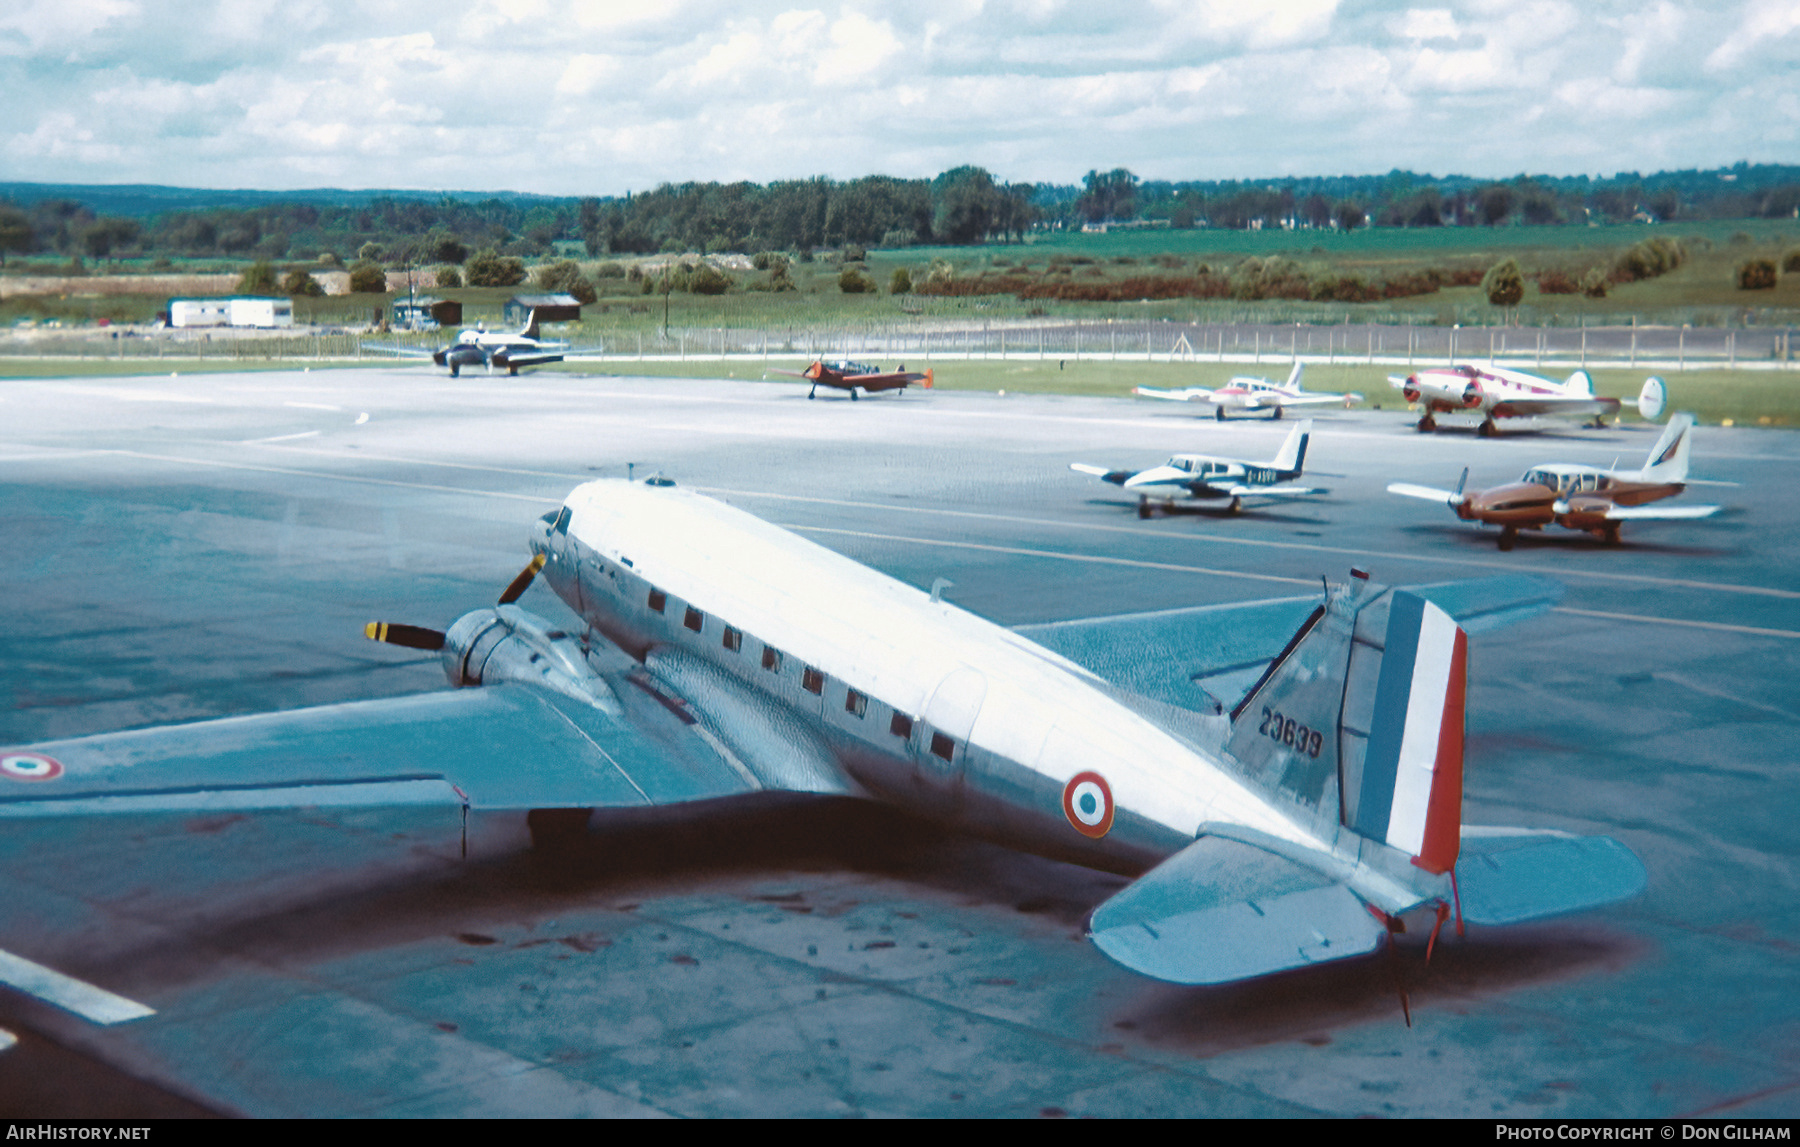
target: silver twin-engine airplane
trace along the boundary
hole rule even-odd
[[[375,622],[370,637],[440,652],[458,690],[103,735],[0,751],[0,800],[19,816],[215,807],[222,794],[244,804],[389,803],[394,782],[426,783],[466,809],[526,811],[540,847],[584,834],[592,811],[730,798],[765,791],[830,794],[884,801],[1021,848],[1107,870],[1146,873],[1095,911],[1089,935],[1107,956],[1145,975],[1187,984],[1228,982],[1369,952],[1411,912],[1497,925],[1605,904],[1637,893],[1645,871],[1626,847],[1608,838],[1461,824],[1467,629],[1481,630],[1549,607],[1557,587],[1527,577],[1389,590],[1359,577],[1314,598],[1005,629],[736,509],[658,479],[585,483],[530,532],[533,561],[493,607],[469,612],[445,631]],[[513,605],[538,571],[579,621],[548,622]]]

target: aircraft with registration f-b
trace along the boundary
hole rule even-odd
[[[1653,505],[1682,492],[1687,486],[1694,416],[1683,413],[1673,416],[1641,468],[1634,471],[1604,470],[1588,466],[1552,463],[1532,467],[1516,482],[1476,491],[1464,491],[1469,472],[1466,467],[1455,491],[1395,482],[1387,487],[1390,493],[1447,504],[1462,520],[1501,526],[1499,549],[1512,550],[1520,529],[1542,529],[1552,525],[1592,533],[1610,545],[1618,544],[1620,527],[1627,521],[1699,519],[1719,512],[1719,505]]]
[[[1229,498],[1228,513],[1239,513],[1243,497],[1293,498],[1325,493],[1320,489],[1287,484],[1301,476],[1312,425],[1309,419],[1294,426],[1273,459],[1263,462],[1200,454],[1177,454],[1159,466],[1140,471],[1114,470],[1083,463],[1070,463],[1070,470],[1095,476],[1138,496],[1138,517],[1149,519],[1153,501],[1160,501],[1170,510],[1177,498],[1218,501]]]
[[[1497,431],[1496,419],[1556,415],[1593,416],[1597,428],[1606,416],[1618,414],[1622,400],[1595,395],[1591,376],[1584,370],[1576,370],[1562,383],[1530,372],[1495,366],[1485,368],[1463,365],[1417,371],[1407,377],[1389,376],[1390,385],[1400,390],[1407,402],[1423,408],[1415,429],[1422,433],[1436,429],[1438,414],[1460,413],[1481,414],[1478,433],[1487,438]],[[1640,390],[1637,405],[1640,416],[1650,422],[1661,418],[1666,404],[1666,386],[1660,378],[1649,377]]]
[[[1227,411],[1248,412],[1270,411],[1272,419],[1280,420],[1286,408],[1329,405],[1341,405],[1347,408],[1362,401],[1363,396],[1357,393],[1337,394],[1306,392],[1300,386],[1304,364],[1297,360],[1284,384],[1246,376],[1233,377],[1225,386],[1214,389],[1195,387],[1176,389],[1137,386],[1132,393],[1143,397],[1211,405],[1216,420],[1225,421]]]
[[[433,351],[417,348],[380,344],[365,344],[364,349],[415,357],[429,356],[436,365],[448,368],[451,378],[459,377],[463,367],[482,366],[488,370],[501,369],[515,377],[520,369],[565,361],[569,354],[569,343],[544,341],[541,337],[537,312],[534,308],[519,331],[489,331],[482,325],[461,330],[453,344]]]
[[[1145,874],[1094,911],[1090,938],[1110,958],[1142,974],[1182,983],[1223,983],[1369,952],[1412,912],[1496,925],[1609,903],[1642,888],[1644,869],[1613,839],[1461,824],[1467,635],[1549,607],[1561,588],[1527,577],[1388,590],[1359,575],[1317,597],[1005,629],[741,511],[657,479],[584,483],[530,530],[531,562],[493,607],[470,611],[445,630],[371,622],[370,638],[438,653],[456,690],[87,737],[0,751],[0,804],[8,815],[63,815],[255,805],[390,803],[396,782],[424,785],[467,810],[524,811],[539,847],[571,858],[596,809],[632,809],[787,792],[883,801],[1017,847],[1106,870]],[[539,573],[571,614],[553,622],[516,605]]]

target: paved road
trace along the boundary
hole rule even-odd
[[[1068,461],[1147,466],[1173,450],[1272,455],[1287,424],[1211,421],[1122,401],[918,392],[851,403],[779,384],[536,376],[511,381],[376,370],[0,385],[0,572],[11,608],[0,632],[0,744],[443,687],[433,661],[360,638],[370,617],[438,625],[491,600],[523,563],[525,526],[583,478],[659,469],[919,586],[947,576],[952,600],[1006,624],[1301,593],[1355,565],[1399,583],[1530,569],[1569,586],[1558,613],[1474,641],[1466,820],[1616,834],[1649,866],[1650,891],[1629,905],[1523,929],[1481,931],[1425,960],[1420,937],[1405,937],[1397,961],[1369,958],[1221,989],[1176,989],[1125,973],[1080,939],[1086,913],[1123,882],[857,806],[800,800],[609,821],[575,862],[551,864],[526,854],[522,817],[476,817],[468,827],[436,805],[6,823],[1,831],[0,947],[153,1006],[157,1015],[104,1029],[1,988],[0,1110],[19,1113],[542,1114],[1793,1115],[1800,1107],[1800,783],[1794,774],[1800,658],[1800,434],[1702,428],[1696,475],[1742,485],[1689,491],[1731,508],[1717,519],[1630,529],[1617,550],[1570,533],[1523,541],[1513,553],[1428,505],[1387,497],[1386,482],[1502,481],[1543,460],[1636,464],[1651,433],[1574,429],[1418,437],[1395,411],[1323,414],[1307,461],[1329,497],[1227,517],[1191,511],[1140,522],[1115,491],[1066,470]],[[537,586],[522,604],[556,615],[555,598]],[[1414,1026],[1402,1022],[1395,976],[1408,987]]]

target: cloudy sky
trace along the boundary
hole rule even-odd
[[[168,184],[226,188],[377,187],[616,195],[670,181],[931,175],[970,162],[1008,180],[1075,183],[1090,169],[1124,166],[1149,179],[1210,179],[1409,170],[1476,175],[1612,173],[1750,162],[1800,162],[1800,0],[1495,0],[1420,7],[1370,0],[876,0],[808,6],[807,0],[432,0],[6,0],[0,14],[0,180]]]

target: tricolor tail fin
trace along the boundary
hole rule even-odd
[[[1400,850],[1426,871],[1440,875],[1456,864],[1460,837],[1467,637],[1448,613],[1416,593],[1373,586],[1361,579],[1333,590],[1232,713],[1233,730],[1226,746],[1248,779],[1323,833],[1342,825],[1367,838]]]

